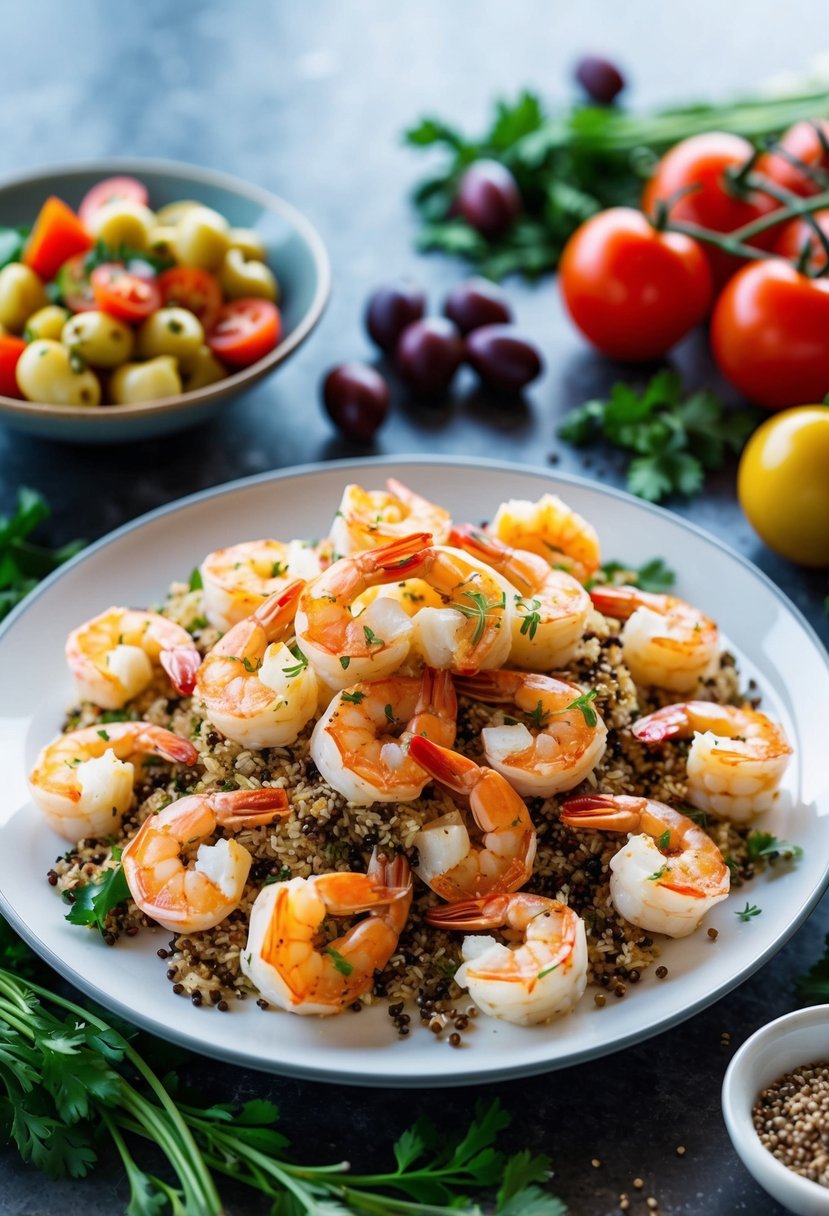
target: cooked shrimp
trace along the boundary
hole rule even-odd
[[[417,798],[430,777],[408,754],[408,746],[413,734],[424,736],[441,745],[451,747],[455,741],[457,705],[451,677],[448,672],[426,668],[421,679],[397,676],[353,685],[337,694],[315,726],[310,743],[310,753],[324,779],[351,802],[360,805],[370,805],[375,802],[403,802]]]
[[[395,583],[405,578],[420,565],[421,554],[430,541],[429,533],[414,533],[377,549],[342,558],[307,585],[300,599],[296,619],[296,628],[298,643],[321,679],[333,689],[340,690],[357,681],[382,678],[398,670],[408,655],[413,624],[400,605],[385,597],[376,598],[358,617],[353,614],[352,607],[359,596],[371,586]]]
[[[556,495],[546,493],[536,502],[525,500],[510,500],[500,505],[488,530],[499,540],[518,549],[530,551],[544,558],[549,565],[563,568],[580,581],[585,582],[594,575],[601,565],[601,554],[598,536],[594,528]]]
[[[621,635],[624,659],[636,683],[687,692],[693,689],[715,668],[720,652],[719,632],[715,623],[695,607],[674,596],[650,593],[628,586],[596,586],[589,591],[594,604],[604,615],[626,620]]]
[[[281,788],[202,793],[183,797],[145,820],[135,837],[126,845],[121,860],[129,891],[139,910],[171,932],[188,933],[200,932],[218,925],[239,905],[252,863],[251,854],[234,839],[221,838],[212,845],[200,843],[192,869],[180,858],[183,847],[207,840],[220,827],[230,830],[270,825],[277,816],[290,814],[287,795]]]
[[[340,505],[331,527],[331,538],[339,554],[348,555],[377,548],[415,532],[430,532],[436,543],[445,544],[451,524],[451,517],[445,509],[425,499],[395,479],[386,479],[387,491],[368,491],[354,483],[346,485]]]
[[[519,1025],[537,1025],[571,1011],[579,1001],[586,987],[588,957],[584,922],[572,909],[557,900],[522,892],[460,902],[429,910],[426,919],[431,924],[450,929],[480,929],[504,926],[524,934],[523,942],[517,947],[506,946],[490,936],[471,936],[464,939],[462,950],[464,962],[455,974],[455,982],[467,989],[477,1005],[487,1015]]]
[[[299,580],[266,601],[248,617],[231,628],[207,655],[198,673],[196,692],[205,707],[207,719],[228,738],[247,747],[262,748],[287,745],[293,742],[317,709],[317,680],[314,672],[300,652],[300,658],[286,643],[292,633],[296,606],[304,584]]]
[[[744,822],[771,808],[792,750],[781,726],[762,713],[747,706],[741,708],[700,701],[669,705],[639,720],[632,727],[634,737],[647,744],[658,744],[673,738],[693,738],[687,761],[688,799],[695,807],[736,822]]]
[[[537,842],[536,832],[524,801],[505,778],[492,769],[481,767],[465,757],[419,736],[413,736],[409,745],[409,755],[433,777],[466,800],[477,825],[484,834],[480,846],[472,844],[462,815],[456,809],[427,823],[416,835],[413,842],[420,860],[415,868],[419,877],[442,898],[449,901],[468,899],[517,890],[530,878]]]
[[[453,527],[449,542],[485,562],[508,580],[518,590],[514,597],[515,611],[512,627],[512,642],[509,658],[514,665],[534,671],[548,671],[563,667],[573,655],[582,636],[591,607],[590,597],[580,583],[569,574],[552,568],[545,559],[530,551],[513,548],[469,524]]]
[[[527,722],[512,722],[484,728],[481,733],[485,756],[491,767],[501,773],[520,794],[542,797],[572,789],[588,777],[605,753],[607,730],[602,719],[592,707],[591,696],[575,685],[556,677],[501,669],[468,677],[458,677],[456,683],[459,690],[474,698],[493,703],[510,703],[528,715]]]
[[[408,862],[401,855],[390,861],[374,852],[366,874],[337,872],[272,884],[263,888],[251,909],[248,942],[241,955],[241,969],[267,1000],[295,1014],[327,1016],[339,1013],[371,987],[375,971],[383,969],[394,952],[407,920],[412,896]],[[327,916],[350,916],[362,912],[370,914],[327,945],[319,935]]]
[[[415,645],[428,666],[469,673],[500,666],[508,657],[511,644],[516,590],[506,579],[485,563],[459,549],[446,546],[431,546],[421,553],[416,576],[441,595],[443,607],[423,606],[414,617]]]
[[[79,697],[106,709],[119,709],[149,685],[153,677],[153,664],[160,664],[180,694],[188,695],[192,692],[201,657],[190,634],[181,626],[158,613],[118,607],[112,607],[72,631],[68,636],[65,649],[68,664],[77,684]]]
[[[610,895],[615,908],[628,921],[650,932],[660,932],[676,938],[693,933],[709,910],[729,895],[730,873],[719,849],[705,831],[690,819],[662,803],[641,797],[594,795],[569,800],[562,806],[561,821],[571,827],[633,833],[611,860]]]
[[[204,559],[200,568],[202,578],[204,614],[210,624],[225,631],[254,612],[271,596],[286,589],[296,579],[308,580],[317,576],[324,568],[319,545],[297,540],[286,542],[270,539],[245,542],[211,552]]]
[[[130,721],[80,729],[62,735],[41,750],[28,780],[32,795],[54,830],[69,841],[110,835],[118,829],[132,798],[136,765],[139,755],[149,754],[188,766],[197,763],[198,753],[190,742],[161,727],[146,721]]]

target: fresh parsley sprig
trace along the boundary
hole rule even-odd
[[[120,860],[123,851],[116,846],[112,851],[112,859],[118,864],[104,872],[98,881],[79,886],[73,889],[71,907],[65,918],[72,925],[96,926],[102,935],[105,931],[107,914],[114,908],[130,898],[130,892]]]
[[[85,541],[76,540],[54,550],[31,542],[27,538],[51,513],[48,503],[38,491],[27,487],[19,487],[16,506],[12,515],[0,517],[0,620],[4,617],[45,577],[85,547]]]
[[[803,847],[778,838],[771,833],[759,830],[749,832],[746,841],[746,847],[749,860],[753,862],[762,861],[769,861],[773,862],[779,859],[790,861],[799,861],[803,855]]]
[[[596,585],[634,586],[651,593],[665,593],[675,584],[676,574],[661,557],[654,557],[637,568],[625,562],[616,560],[608,560],[600,567],[595,576],[585,582],[585,588],[589,590]]]
[[[491,615],[505,608],[506,602],[505,593],[497,600],[488,601],[484,593],[466,591],[462,593],[462,598],[467,599],[472,602],[468,604],[457,601],[451,602],[451,607],[462,613],[466,618],[476,620],[472,638],[473,647],[479,642],[485,630],[487,618]]]
[[[702,488],[706,473],[722,467],[728,453],[738,455],[761,416],[754,409],[726,409],[712,391],[705,389],[686,395],[680,376],[669,370],[658,371],[642,391],[622,382],[614,385],[608,400],[592,400],[570,412],[559,427],[558,436],[577,446],[586,446],[601,440],[633,455],[627,469],[627,488],[638,496],[655,503],[673,494],[692,496]]]

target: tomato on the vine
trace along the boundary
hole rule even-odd
[[[161,293],[155,281],[131,272],[118,263],[105,263],[92,270],[90,281],[97,305],[101,310],[121,320],[139,323],[161,307]]]
[[[223,361],[236,367],[245,367],[261,359],[275,347],[278,341],[281,325],[279,310],[270,301],[260,298],[249,297],[230,301],[221,308],[216,324],[207,336],[207,342],[215,356]]]
[[[787,130],[777,143],[778,151],[773,149],[763,155],[757,162],[756,170],[771,178],[779,185],[803,197],[810,196],[820,192],[823,187],[807,170],[829,171],[829,123],[825,118],[799,122]],[[793,162],[800,162],[802,167]]]
[[[829,390],[829,279],[809,278],[784,259],[768,258],[745,267],[736,274],[721,293],[712,316],[710,334],[713,353],[722,372],[746,397],[765,408],[775,409],[822,400]]]
[[[756,531],[771,548],[788,559],[809,566],[829,566],[829,406],[809,405],[783,411],[764,422],[750,438],[741,457],[738,474],[738,495],[745,514]]]
[[[625,360],[640,361],[660,357],[706,317],[712,299],[712,283],[706,259],[698,243],[683,235],[657,231],[640,212],[630,208],[613,208],[590,218],[574,233],[565,247],[558,271],[564,301],[573,321],[592,344],[607,355]]]
[[[808,268],[812,271],[822,270],[829,261],[829,257],[813,226],[804,216],[790,220],[783,228],[774,246],[774,253],[793,261],[797,265],[807,245],[809,250],[808,261]],[[812,219],[824,234],[829,245],[829,207],[812,213]]]
[[[753,146],[739,135],[723,132],[711,132],[687,138],[677,144],[661,158],[643,193],[642,210],[652,217],[659,202],[668,204],[669,220],[691,223],[726,235],[779,208],[780,202],[756,190],[746,194],[733,183],[730,176],[747,162],[753,153]],[[721,286],[742,263],[740,258],[707,244],[705,248],[716,287]],[[769,248],[774,239],[774,229],[769,229],[748,242],[762,248]]]

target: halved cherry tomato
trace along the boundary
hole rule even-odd
[[[808,266],[811,271],[822,270],[827,264],[827,254],[812,225],[803,216],[792,220],[784,226],[774,247],[774,252],[778,255],[798,263],[805,248],[809,247]],[[813,219],[829,241],[829,207],[812,213]]]
[[[277,345],[281,327],[280,312],[272,302],[259,298],[240,298],[226,304],[221,308],[217,322],[207,337],[208,345],[218,358],[234,366],[242,367],[250,365],[268,354]]]
[[[786,155],[774,150],[763,155],[757,162],[757,171],[765,174],[785,188],[803,197],[811,196],[819,192],[824,187],[791,161],[800,161],[808,168],[829,172],[829,155],[826,148],[829,143],[829,122],[821,118],[810,121],[800,121],[787,130],[777,143]]]
[[[74,313],[96,309],[98,305],[90,281],[90,274],[86,268],[87,253],[73,255],[59,270],[55,280],[63,302]]]
[[[566,244],[558,270],[563,299],[574,322],[591,343],[607,355],[625,360],[648,360],[662,355],[706,317],[712,298],[711,276],[706,259],[698,243],[681,234],[657,232],[640,211],[620,207],[601,212],[584,222]]]
[[[746,266],[736,274],[721,293],[712,316],[710,334],[713,353],[722,372],[747,398],[771,410],[823,400],[829,389],[829,280],[808,278],[783,259],[771,258]]]
[[[54,278],[60,267],[73,255],[90,249],[94,242],[73,211],[57,197],[52,196],[45,201],[36,220],[21,260],[47,282]]]
[[[729,233],[777,209],[781,205],[768,195],[754,191],[746,197],[731,186],[727,173],[743,165],[753,153],[753,146],[740,136],[724,132],[712,132],[691,137],[678,143],[663,156],[643,193],[642,210],[648,215],[653,215],[658,201],[667,202],[680,191],[687,191],[669,205],[669,219],[696,224],[719,233]],[[741,264],[740,259],[706,244],[705,252],[712,270],[715,287],[722,286]],[[754,238],[750,243],[762,248],[770,248],[777,234],[772,228]]]
[[[197,267],[177,266],[160,273],[157,281],[165,305],[175,305],[185,308],[197,316],[206,332],[212,330],[218,318],[222,306],[223,296],[218,280],[206,270]]]
[[[23,339],[8,335],[0,335],[0,394],[21,399],[23,395],[18,387],[15,374],[17,363],[27,344]]]
[[[135,178],[124,176],[116,176],[103,180],[92,187],[82,200],[78,213],[83,224],[88,226],[95,213],[103,206],[112,201],[128,201],[147,206],[149,197],[146,186]]]
[[[161,306],[161,294],[156,281],[132,273],[123,266],[115,263],[106,263],[96,267],[91,274],[90,279],[97,307],[113,316],[128,322],[137,322],[145,319]]]

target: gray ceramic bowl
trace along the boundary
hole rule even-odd
[[[65,441],[101,443],[149,438],[191,426],[216,412],[229,399],[275,369],[297,349],[319,321],[330,292],[330,267],[325,247],[312,225],[294,208],[269,192],[224,174],[174,161],[111,158],[103,160],[40,169],[0,183],[0,225],[31,225],[44,199],[54,193],[75,208],[92,185],[106,177],[126,173],[146,183],[153,209],[182,198],[197,199],[224,215],[233,226],[255,228],[263,237],[268,250],[268,262],[277,275],[281,288],[282,336],[276,348],[260,361],[207,388],[151,402],[99,408],[64,407],[18,400],[0,395],[0,422],[36,436]]]

